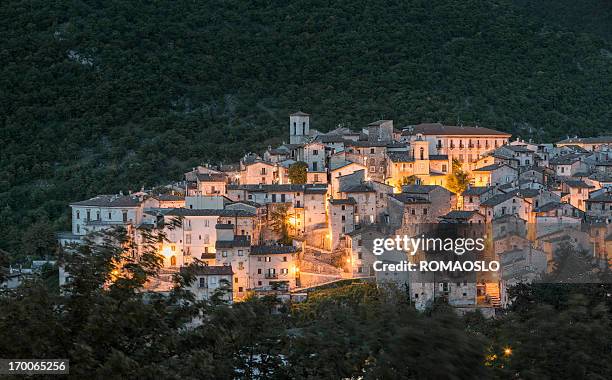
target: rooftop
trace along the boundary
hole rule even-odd
[[[408,194],[401,193],[399,194],[393,194],[389,196],[405,204],[427,204],[431,203],[430,201],[422,197],[412,195]]]
[[[233,240],[217,240],[215,243],[215,249],[224,248],[245,247],[249,247],[251,242],[250,236],[246,235],[235,235]]]
[[[144,198],[132,195],[127,195],[115,194],[113,195],[98,195],[94,197],[87,200],[76,202],[70,203],[71,206],[81,206],[104,207],[136,207],[140,205]]]
[[[402,135],[412,135],[416,134],[445,136],[463,136],[467,135],[472,136],[482,136],[511,137],[511,134],[486,128],[475,126],[477,127],[457,126],[449,126],[438,123],[425,123],[409,127],[402,132]]]
[[[612,136],[601,136],[599,137],[577,138],[579,137],[570,138],[560,141],[556,144],[562,144],[583,143],[587,143],[594,144],[601,143],[605,144],[607,143],[612,144]]]
[[[251,255],[259,255],[280,254],[289,254],[297,252],[299,250],[293,246],[271,245],[260,245],[256,246],[251,246]]]
[[[220,266],[200,265],[202,266],[188,267],[181,267],[180,270],[182,273],[186,273],[190,271],[196,276],[201,275],[233,275],[233,271],[231,266]]]
[[[255,216],[255,213],[244,210],[238,209],[198,209],[176,208],[171,209],[157,209],[155,210],[163,215],[170,216],[188,217],[189,216],[217,216],[240,217],[250,217]]]
[[[469,187],[461,194],[464,196],[479,196],[493,189],[492,187],[484,186],[472,186],[474,187]]]
[[[333,205],[352,205],[356,204],[356,202],[354,198],[348,197],[350,198],[344,199],[330,199],[329,202]]]
[[[502,203],[516,196],[518,196],[514,193],[510,193],[506,194],[499,194],[492,197],[481,203],[481,206],[492,207]]]

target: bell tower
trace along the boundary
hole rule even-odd
[[[299,111],[290,115],[289,131],[290,139],[290,144],[301,144],[306,142],[309,135],[309,130],[310,126],[309,123],[310,115],[303,112]]]
[[[429,143],[421,134],[417,134],[414,139],[410,143],[412,149],[412,153],[415,163],[415,174],[420,175],[429,175]]]

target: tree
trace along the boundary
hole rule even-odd
[[[398,192],[402,192],[402,187],[406,185],[411,185],[416,184],[417,180],[417,177],[413,175],[409,175],[411,176],[406,176],[402,177],[398,182],[397,180],[395,187]]]
[[[452,171],[447,176],[447,188],[454,193],[459,195],[464,192],[469,184],[470,180],[468,173],[463,171],[461,164],[458,159],[453,159],[452,164]]]
[[[22,237],[22,242],[23,252],[30,257],[39,258],[46,258],[56,253],[56,248],[57,242],[52,225],[45,219],[41,219],[28,227]]]
[[[307,172],[308,166],[306,162],[299,161],[289,166],[288,173],[289,179],[292,184],[305,184],[307,181]]]
[[[289,222],[288,207],[283,204],[276,206],[270,214],[270,226],[274,232],[280,235],[279,243],[283,244],[291,244],[291,239],[289,231]]]
[[[0,249],[0,283],[4,281],[5,277],[5,271],[8,272],[8,268],[10,264],[9,260],[9,256],[8,252],[4,251],[5,250]]]

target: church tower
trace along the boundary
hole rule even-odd
[[[310,126],[309,123],[310,115],[300,111],[290,115],[290,123],[289,127],[290,141],[291,144],[301,144],[306,142],[309,135],[309,130]]]
[[[415,163],[415,175],[429,175],[429,142],[421,134],[417,134],[415,138],[410,142],[412,149],[412,153]]]

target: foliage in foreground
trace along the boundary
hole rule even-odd
[[[417,313],[407,301],[405,292],[392,287],[377,287],[373,284],[355,283],[313,292],[303,304],[283,305],[273,297],[255,298],[229,306],[219,301],[197,302],[185,287],[194,279],[190,270],[176,277],[176,286],[167,297],[138,292],[142,285],[159,267],[155,251],[145,252],[145,262],[131,260],[130,245],[123,231],[113,231],[90,241],[65,260],[74,280],[60,294],[48,291],[41,280],[28,283],[16,291],[0,294],[0,358],[70,358],[71,378],[208,379],[329,379],[352,378],[375,379],[428,379],[513,378],[538,379],[571,377],[601,379],[610,377],[611,306],[610,286],[524,285],[513,290],[514,306],[504,317],[487,321],[478,314],[470,314],[461,320],[448,305],[440,304],[424,313]]]

